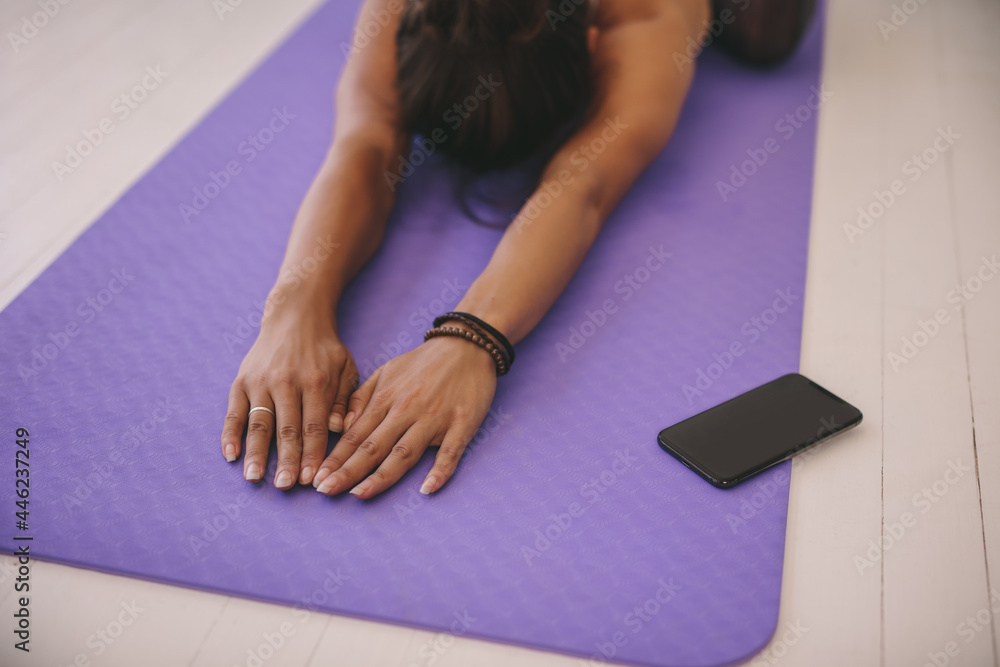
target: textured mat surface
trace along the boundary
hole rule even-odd
[[[429,500],[416,492],[433,459],[430,451],[400,484],[374,501],[323,497],[308,488],[285,493],[272,488],[274,456],[264,484],[250,485],[220,456],[218,440],[229,385],[255,336],[263,299],[274,280],[293,216],[325,152],[331,129],[331,98],[356,10],[353,2],[326,5],[0,314],[0,428],[5,456],[0,493],[5,507],[13,506],[15,428],[30,431],[31,490],[28,529],[36,557],[208,590],[604,659],[650,665],[715,665],[747,657],[767,642],[777,622],[787,503],[788,463],[732,491],[715,490],[659,448],[655,436],[665,426],[798,367],[814,144],[820,45],[818,24],[794,61],[774,72],[755,73],[708,51],[673,142],[617,209],[564,296],[518,351],[518,364],[501,382],[493,410],[447,488]],[[501,233],[464,220],[455,205],[448,174],[432,159],[406,180],[382,250],[351,287],[341,310],[342,333],[364,374],[386,357],[415,345],[430,315],[446,310],[483,267]]]

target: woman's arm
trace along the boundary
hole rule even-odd
[[[357,382],[357,368],[336,332],[336,311],[343,289],[378,248],[395,198],[384,177],[392,157],[399,154],[408,139],[399,129],[395,76],[395,35],[401,2],[394,0],[366,0],[357,23],[362,26],[378,13],[392,18],[364,48],[356,50],[345,67],[336,94],[336,120],[332,145],[296,216],[278,278],[269,295],[258,338],[244,360],[232,386],[221,440],[224,457],[233,462],[240,454],[243,429],[247,427],[247,447],[243,474],[249,482],[262,479],[272,435],[277,429],[278,466],[274,485],[283,489],[293,486],[296,479],[310,484],[325,453],[329,429],[340,430],[348,399]],[[250,406],[271,408],[277,417],[261,410],[247,417]]]
[[[674,53],[685,53],[688,37],[696,40],[709,15],[706,2],[696,1],[603,3],[611,11],[631,11],[634,15],[626,20],[613,16],[605,18],[613,26],[599,32],[594,64],[598,74],[598,93],[587,120],[550,161],[537,189],[508,229],[487,266],[455,309],[473,313],[502,331],[513,343],[523,338],[536,326],[570,281],[592,245],[607,217],[649,163],[662,151],[672,133],[693,76],[693,67],[676,68]]]
[[[313,253],[316,240],[331,237],[339,244],[337,253],[304,281],[304,289],[296,289],[298,298],[312,306],[326,308],[331,317],[335,316],[337,302],[347,284],[377,249],[384,233],[386,220],[394,204],[395,196],[384,176],[391,168],[391,160],[402,152],[408,138],[400,129],[398,96],[396,86],[395,38],[403,0],[366,0],[360,11],[356,31],[366,24],[378,25],[380,30],[364,47],[354,49],[342,73],[336,92],[336,116],[333,140],[324,162],[301,206],[293,227],[282,267],[283,272],[297,266]],[[391,17],[384,27],[375,20],[380,16]]]
[[[520,340],[537,324],[566,287],[600,231],[601,225],[634,181],[664,147],[675,125],[694,71],[689,67],[678,70],[673,55],[686,52],[688,38],[696,39],[708,20],[707,3],[703,0],[603,0],[595,53],[598,92],[587,120],[548,164],[541,184],[503,237],[486,268],[455,309],[475,314],[503,332],[513,342]],[[397,482],[429,445],[441,447],[420,491],[436,492],[453,474],[462,453],[487,413],[495,392],[496,378],[490,357],[466,340],[436,337],[382,366],[351,396],[345,424],[347,429],[313,481],[320,491],[332,495],[349,489],[360,498],[370,498]]]

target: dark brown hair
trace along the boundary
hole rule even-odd
[[[585,0],[507,0],[406,0],[397,35],[397,80],[403,129],[432,139],[438,149],[477,171],[505,168],[542,149],[579,111],[591,94],[590,54],[586,43],[590,18]]]
[[[771,67],[784,61],[795,51],[807,29],[815,10],[816,0],[771,0],[767,2],[744,0],[712,0],[713,11],[716,18],[729,19],[719,24],[723,26],[717,42],[729,53],[744,63],[761,67]]]

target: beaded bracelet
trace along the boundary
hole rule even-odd
[[[515,354],[513,347],[505,336],[493,327],[479,318],[469,313],[457,311],[452,311],[443,314],[434,319],[433,326],[437,327],[446,321],[455,320],[461,321],[475,330],[483,337],[487,337],[486,332],[500,345],[502,345],[506,353],[507,365],[512,366]]]
[[[497,347],[497,351],[504,359],[505,364],[509,367],[509,361],[505,354],[503,354],[503,350],[499,349],[495,342],[483,329],[473,322],[467,322],[463,320],[458,320],[461,321],[485,341],[492,344]]]
[[[490,354],[494,361],[497,375],[501,376],[507,373],[510,367],[508,362],[504,355],[496,345],[486,337],[478,333],[457,327],[449,326],[435,326],[435,328],[428,330],[424,335],[424,340],[439,336],[455,336],[464,338],[476,344],[484,349]]]

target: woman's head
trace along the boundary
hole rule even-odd
[[[435,141],[439,150],[478,170],[506,167],[535,152],[581,109],[591,91],[590,58],[587,35],[589,20],[587,0],[406,0],[397,37],[397,80],[403,127],[410,132],[419,133]]]

